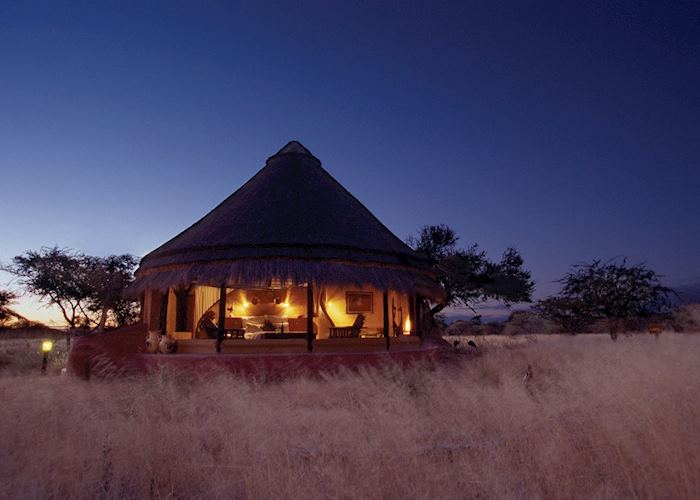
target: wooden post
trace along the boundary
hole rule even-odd
[[[422,337],[422,319],[421,314],[422,298],[420,295],[416,295],[415,300],[415,329],[417,337]]]
[[[415,315],[415,303],[413,295],[409,295],[408,298],[408,302],[409,302],[408,306],[409,316],[411,322],[412,328],[414,332],[416,327],[415,320],[416,320]],[[410,334],[414,333],[411,330]],[[402,327],[403,329],[403,324]]]
[[[314,306],[313,301],[313,286],[311,280],[309,280],[307,286],[307,348],[308,352],[312,352],[313,348],[313,338],[314,340],[313,323]]]
[[[383,291],[383,321],[384,335],[386,342],[386,348],[388,351],[390,347],[389,326],[389,321],[388,298],[388,291]]]
[[[165,288],[167,289],[162,293],[161,300],[161,306],[160,310],[159,325],[162,336],[166,334],[167,322],[169,292],[169,288]]]
[[[220,287],[219,314],[219,322],[217,326],[217,335],[216,350],[219,354],[221,351],[221,346],[224,339],[225,318],[226,298],[226,285],[222,284]]]
[[[147,289],[146,291],[141,294],[139,299],[140,303],[140,322],[148,324],[148,318],[150,314],[150,303],[146,303],[146,298],[151,291]]]

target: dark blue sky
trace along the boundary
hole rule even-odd
[[[97,254],[128,252],[143,255],[195,221],[254,174],[287,140],[298,139],[320,158],[326,168],[401,238],[428,223],[446,223],[458,231],[464,244],[477,242],[496,257],[509,244],[521,250],[538,283],[538,296],[556,291],[555,281],[577,260],[623,256],[646,262],[675,285],[700,279],[700,3],[516,2],[321,2],[268,4],[220,2],[70,2],[5,2],[0,5],[0,165],[4,190],[0,202],[0,261],[5,262],[24,250],[55,244]]]

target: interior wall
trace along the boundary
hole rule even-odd
[[[253,317],[288,318],[306,317],[306,287],[293,287],[275,290],[271,289],[228,289],[226,301],[226,316],[249,318]],[[315,310],[314,319],[318,332],[318,338],[328,338],[330,326],[352,326],[358,313],[347,313],[346,292],[360,291],[372,293],[373,312],[365,313],[365,329],[383,333],[383,299],[381,290],[371,287],[328,286],[314,287],[314,296]],[[196,286],[193,293],[194,304],[187,307],[193,309],[192,316],[188,315],[194,333],[198,321],[207,310],[214,310],[218,323],[219,305],[219,287]],[[406,327],[406,320],[413,322],[408,295],[390,290],[388,296],[390,336],[394,334],[394,324],[399,324],[402,334]],[[160,293],[153,291],[146,296],[150,299],[150,329],[157,329],[160,298]],[[169,290],[167,331],[174,332],[176,317],[175,294]],[[332,324],[319,306],[320,301],[325,301],[325,309],[332,320]],[[410,324],[411,329],[415,330],[415,324]],[[392,302],[394,307],[392,316]]]
[[[335,326],[351,326],[357,317],[357,313],[347,313],[347,292],[367,292],[372,294],[373,311],[364,313],[365,319],[364,327],[369,330],[377,330],[383,333],[383,322],[384,318],[383,303],[383,291],[372,287],[359,287],[349,288],[341,286],[325,286],[325,307]],[[409,308],[409,299],[408,295],[389,290],[388,297],[388,310],[390,334],[393,335],[393,323],[400,324],[400,328],[403,333],[406,320],[412,320]],[[323,329],[327,332],[330,324]],[[392,319],[392,303],[394,313]]]

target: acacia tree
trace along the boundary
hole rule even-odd
[[[559,324],[563,331],[573,334],[579,333],[585,330],[585,328],[593,322],[592,312],[590,308],[580,297],[554,296],[540,300],[534,308],[535,312],[544,318]]]
[[[46,303],[56,306],[60,311],[64,319],[70,328],[75,328],[83,325],[88,321],[86,312],[87,300],[91,292],[87,279],[86,271],[81,261],[82,256],[65,249],[43,247],[38,251],[28,251],[14,258],[12,265],[4,269],[18,276],[20,285],[24,286],[28,292],[37,296]]]
[[[90,292],[87,298],[89,312],[98,315],[97,326],[98,331],[103,329],[111,312],[113,313],[113,320],[118,326],[126,323],[133,319],[134,303],[123,297],[123,293],[126,288],[133,280],[133,272],[138,262],[134,256],[127,254],[104,257],[81,256],[82,264],[85,270]]]
[[[28,251],[14,258],[13,264],[4,269],[18,276],[20,282],[28,291],[47,303],[56,306],[61,312],[70,329],[81,327],[96,327],[100,329],[104,328],[111,311],[117,325],[132,318],[134,304],[122,297],[122,292],[133,279],[133,271],[137,261],[133,256],[127,254],[104,257],[94,257],[55,247],[50,248],[44,247],[37,251]],[[67,334],[68,343],[70,340],[70,330]]]
[[[9,307],[18,297],[16,293],[6,290],[0,290],[0,327],[4,327],[9,322],[13,320],[24,320],[24,317],[14,311]]]
[[[534,283],[529,272],[523,269],[523,259],[515,249],[509,247],[498,262],[490,260],[485,253],[474,244],[464,249],[457,248],[458,237],[454,231],[444,224],[424,226],[419,232],[417,236],[409,237],[408,244],[427,257],[435,272],[438,280],[446,294],[445,300],[433,306],[430,313],[433,317],[449,306],[461,304],[475,311],[475,304],[491,299],[501,301],[508,306],[514,303],[529,302],[534,288]]]
[[[595,260],[589,263],[576,264],[560,281],[563,285],[560,295],[547,300],[557,300],[562,312],[592,320],[603,319],[607,321],[609,333],[612,339],[616,339],[620,327],[627,318],[644,317],[670,311],[672,307],[670,296],[673,292],[670,288],[663,286],[660,281],[660,276],[644,264],[628,265],[626,258],[620,262]]]

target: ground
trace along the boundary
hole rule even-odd
[[[620,338],[616,343],[603,335],[476,338],[482,355],[460,355],[439,366],[334,374],[323,378],[276,381],[242,379],[223,374],[203,380],[185,380],[167,371],[148,378],[87,382],[60,375],[61,359],[53,361],[49,376],[39,376],[38,340],[0,341],[0,498],[272,498],[460,498],[469,497],[580,498],[601,497],[698,498],[700,478],[700,335],[663,333],[658,339],[648,334]]]

